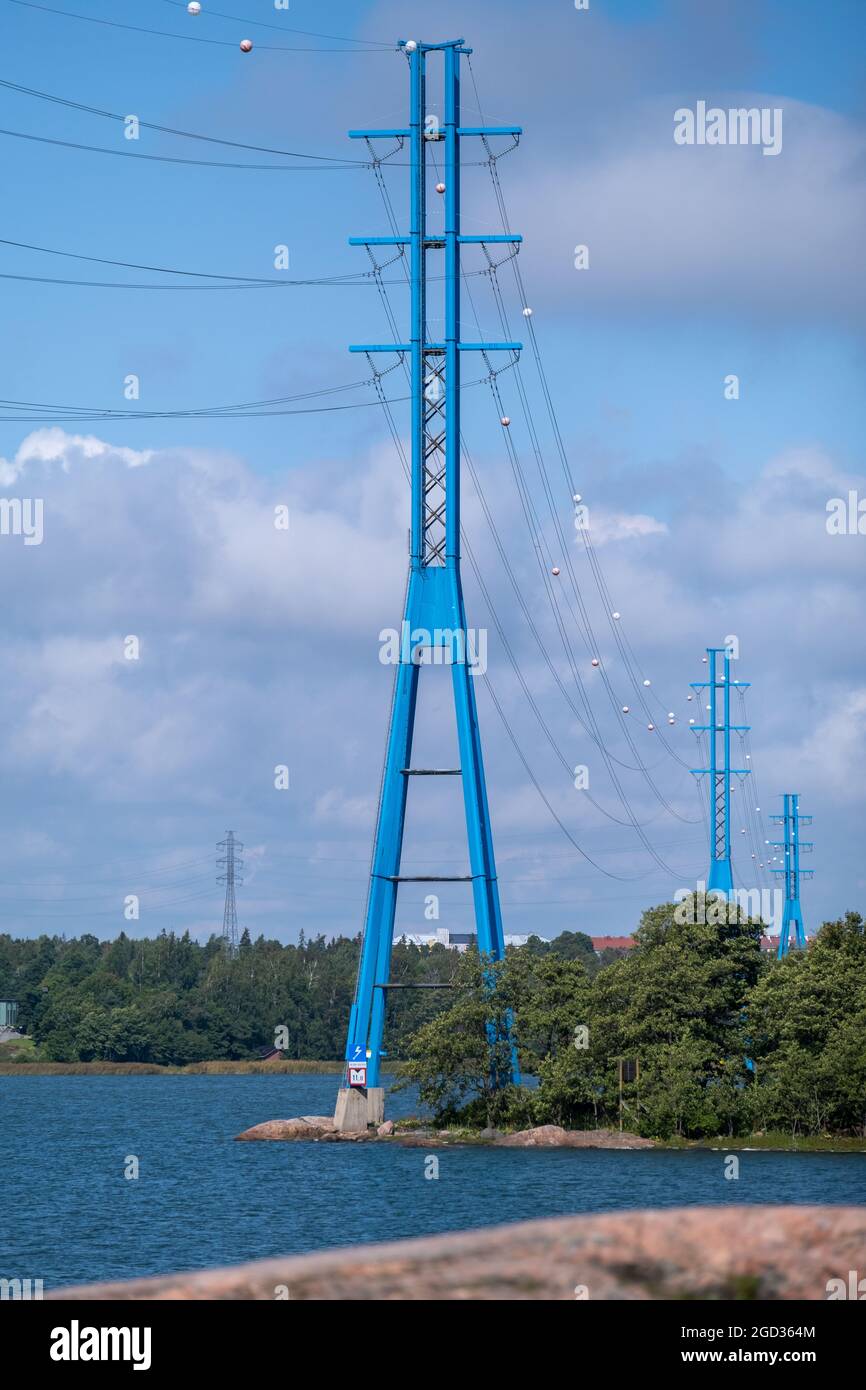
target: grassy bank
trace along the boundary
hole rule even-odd
[[[0,1061],[0,1076],[65,1076],[110,1075],[224,1075],[305,1074],[342,1074],[345,1062],[293,1060],[275,1061],[238,1061],[218,1060],[178,1066],[167,1066],[145,1063],[80,1062],[72,1063],[46,1062]]]
[[[846,1136],[794,1136],[786,1132],[770,1132],[745,1136],[720,1136],[695,1140],[676,1139],[656,1140],[657,1147],[676,1149],[708,1149],[734,1153],[745,1149],[756,1150],[798,1152],[857,1152],[866,1153],[866,1137]]]

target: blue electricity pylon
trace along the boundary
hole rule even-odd
[[[806,948],[806,937],[800,900],[800,879],[813,877],[813,871],[800,869],[800,853],[810,853],[813,849],[813,842],[800,840],[800,826],[812,824],[812,817],[799,814],[799,794],[783,793],[784,809],[783,814],[770,816],[773,823],[784,826],[784,841],[772,842],[773,847],[784,851],[784,868],[773,868],[773,873],[785,877],[785,902],[777,956],[782,959],[790,949],[792,927],[794,931],[794,946],[799,949]]]
[[[409,236],[352,237],[351,245],[410,247],[411,331],[408,343],[355,345],[350,351],[369,354],[395,351],[408,354],[411,364],[411,516],[410,564],[402,631],[410,639],[400,643],[380,797],[358,977],[348,1028],[344,1085],[378,1087],[398,888],[401,882],[471,882],[479,952],[498,961],[504,956],[503,930],[460,570],[460,394],[462,353],[469,351],[520,351],[520,342],[464,343],[461,334],[461,247],[467,243],[520,242],[520,236],[461,234],[461,141],[468,136],[520,135],[520,128],[464,127],[460,118],[460,60],[471,51],[461,39],[439,44],[401,41],[410,72],[410,116],[407,128],[350,131],[351,138],[409,141],[411,227]],[[400,872],[408,785],[412,776],[457,775],[462,778],[471,874],[404,877]],[[420,664],[425,648],[435,664],[451,664],[460,764],[458,769],[413,768],[411,758]],[[428,253],[444,253],[444,340],[430,342],[427,331]],[[444,145],[444,183],[437,184],[444,211],[443,231],[427,232],[428,143]],[[441,52],[444,60],[444,120],[428,115],[426,97],[428,55]]]
[[[709,768],[690,769],[695,776],[709,775],[711,788],[710,861],[707,890],[730,896],[734,890],[731,857],[730,812],[731,777],[746,775],[751,769],[731,768],[731,732],[746,733],[750,725],[731,725],[731,689],[748,689],[749,682],[731,681],[729,648],[707,648],[708,682],[690,682],[691,687],[698,691],[709,690],[709,724],[693,725],[695,734],[709,733]],[[718,661],[720,656],[723,662],[721,672]],[[719,691],[722,695],[720,712]]]

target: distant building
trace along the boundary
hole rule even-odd
[[[476,933],[451,932],[448,928],[439,927],[432,933],[402,933],[394,938],[395,942],[402,942],[420,947],[425,946],[442,945],[449,949],[464,953],[470,945],[476,944]],[[525,946],[530,939],[528,935],[505,935],[504,940],[505,946]]]
[[[591,939],[594,951],[598,954],[607,949],[622,950],[630,950],[636,945],[633,936],[628,936],[593,936]]]
[[[0,1028],[16,1029],[18,1013],[18,1001],[6,998],[7,999],[0,999]]]

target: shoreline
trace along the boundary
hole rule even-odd
[[[342,1075],[346,1063],[339,1061],[289,1060],[281,1061],[242,1061],[219,1060],[175,1066],[147,1063],[80,1062],[76,1063],[26,1062],[0,1062],[0,1078],[27,1076],[59,1076],[82,1077],[94,1076],[289,1075]],[[743,1152],[866,1153],[866,1137],[846,1136],[811,1136],[791,1137],[777,1133],[731,1136],[711,1136],[698,1139],[652,1138],[652,1147],[658,1150],[674,1151]],[[461,1129],[447,1135],[446,1143],[489,1145],[489,1141]],[[400,1128],[399,1141],[413,1143],[412,1128]],[[418,1134],[413,1141],[423,1144],[425,1136]],[[439,1144],[443,1142],[445,1132],[439,1131]],[[571,1131],[591,1135],[594,1131]]]
[[[346,1062],[294,1060],[275,1061],[251,1060],[241,1061],[217,1060],[179,1065],[166,1065],[153,1063],[111,1062],[0,1062],[0,1077],[23,1075],[37,1076],[156,1075],[224,1075],[301,1074],[342,1075]]]

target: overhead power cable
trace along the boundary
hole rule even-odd
[[[90,281],[67,278],[29,275],[22,272],[0,272],[0,278],[58,285],[123,289],[278,289],[308,287],[369,287],[378,272],[401,258],[402,250],[375,271],[364,271],[306,278],[264,277],[259,278],[214,272],[199,272],[173,267],[157,266],[71,252],[0,237],[0,244],[31,252],[120,268],[145,270],[154,273],[191,278],[206,282],[193,285],[166,283],[141,283],[129,281]],[[401,285],[403,280],[383,280],[382,284]],[[479,276],[487,274],[484,269],[468,273]],[[445,277],[428,277],[433,281]]]
[[[515,378],[527,418],[536,458],[552,518],[562,549],[564,562],[583,621],[586,636],[593,651],[616,717],[635,757],[641,762],[616,695],[609,681],[593,630],[583,603],[567,544],[561,530],[528,398],[523,387],[521,368],[517,366]],[[574,482],[543,363],[530,310],[526,311],[528,303],[519,264],[516,258],[513,262],[513,271],[524,310],[526,324],[543,394],[569,491],[570,499],[574,497]],[[649,716],[643,685],[632,669],[618,621],[613,618],[614,608],[587,527],[580,531],[611,631],[640,703]],[[510,226],[496,163],[485,137],[484,144],[489,156],[489,170],[504,232],[508,233]],[[680,815],[660,793],[642,763],[641,769],[652,790],[674,817],[686,823],[698,823],[693,818]],[[503,330],[507,329],[507,319],[495,271],[491,266],[490,281],[497,299]],[[658,737],[664,749],[685,769],[688,765],[670,746],[662,731],[658,729]],[[470,59],[469,65],[480,111],[481,103]]]
[[[235,161],[206,160],[136,152],[92,145],[82,142],[68,141],[4,128],[0,128],[0,135],[87,152],[93,152],[140,161],[166,163],[184,166],[223,168],[284,173],[311,172],[329,172],[364,167],[360,165],[313,164],[292,166],[272,164],[251,164]]]
[[[361,381],[280,398],[242,403],[235,405],[165,410],[102,409],[35,402],[25,402],[0,399],[0,407],[10,408],[14,413],[0,414],[0,421],[17,423],[68,424],[87,422],[123,422],[140,419],[210,418],[227,419],[314,414],[348,410],[379,405],[384,402],[378,392],[376,399],[327,406],[287,408],[291,402],[338,394],[376,385],[376,377]],[[407,395],[384,400],[388,406],[403,402],[411,398]],[[484,383],[484,377],[463,384],[462,391]],[[400,366],[398,362],[377,376],[386,375]],[[28,410],[41,410],[40,416],[19,413]]]
[[[369,161],[302,152],[238,141],[163,125],[138,118],[139,128],[183,138],[256,153],[266,153],[280,157],[322,162],[344,167],[363,168],[369,167]],[[83,103],[16,83],[7,79],[0,79],[0,87],[28,96],[123,124],[127,122],[128,116]]]
[[[176,40],[225,47],[236,48],[237,44],[230,40],[213,39],[199,34],[180,34],[137,26],[60,9],[37,3],[33,0],[8,0],[21,7],[56,15],[68,19],[73,19],[112,28]],[[395,46],[376,48],[325,48],[306,46],[291,46],[267,44],[261,44],[257,47],[266,51],[274,51],[308,53],[317,52],[342,53],[368,53],[393,52]]]
[[[558,748],[552,734],[542,716],[537,704],[532,697],[515,657],[508,643],[473,555],[464,531],[462,531],[462,538],[469,558],[486,599],[507,655],[525,695],[545,735],[571,777],[572,770],[569,762]],[[607,811],[587,793],[588,798],[604,816],[618,824],[634,829],[647,852],[667,874],[675,873],[661,858],[643,833],[643,829],[631,808],[614,769],[610,765],[610,757],[596,727],[596,741],[606,761],[609,773],[628,817],[627,821],[622,821]],[[392,230],[396,235],[398,224],[386,187],[377,169],[376,172],[377,180],[385,207],[387,217]],[[480,482],[469,459],[464,440],[460,440],[464,455],[467,459],[483,507],[489,523],[492,525],[492,519],[481,489]],[[393,337],[398,340],[398,330],[387,294],[381,291],[386,314]],[[396,446],[400,454],[405,473],[408,469],[408,463],[392,419],[388,416]],[[493,528],[506,570],[510,576],[520,602],[521,595],[507,556],[502,554],[502,548],[498,541],[497,532]],[[497,373],[493,371],[485,353],[485,361],[488,368],[487,381],[495,381]],[[583,851],[564,826],[558,821],[571,842],[583,853]],[[555,815],[539,785],[536,784],[540,795],[551,811]],[[538,638],[542,652],[550,664],[543,642]],[[475,314],[479,335],[483,338],[480,322]],[[508,734],[515,743],[513,730]],[[587,724],[577,715],[585,729]],[[521,750],[520,755],[524,763],[528,767]],[[519,371],[519,364],[512,363],[515,369]],[[528,617],[529,611],[524,603],[524,609]],[[588,714],[593,717],[586,701]],[[371,258],[375,266],[375,260],[370,252]],[[407,273],[404,261],[404,273]],[[534,624],[530,621],[530,625],[534,628]],[[374,370],[371,360],[371,369]]]
[[[393,52],[396,46],[393,42],[376,41],[338,35],[326,34],[298,29],[280,24],[268,24],[267,22],[249,19],[245,16],[230,15],[212,9],[208,2],[206,12],[207,18],[218,18],[245,24],[252,27],[261,28],[283,33],[295,33],[307,37],[322,38],[342,42],[359,44],[376,49],[383,49]],[[185,0],[162,0],[175,8],[186,9]]]

